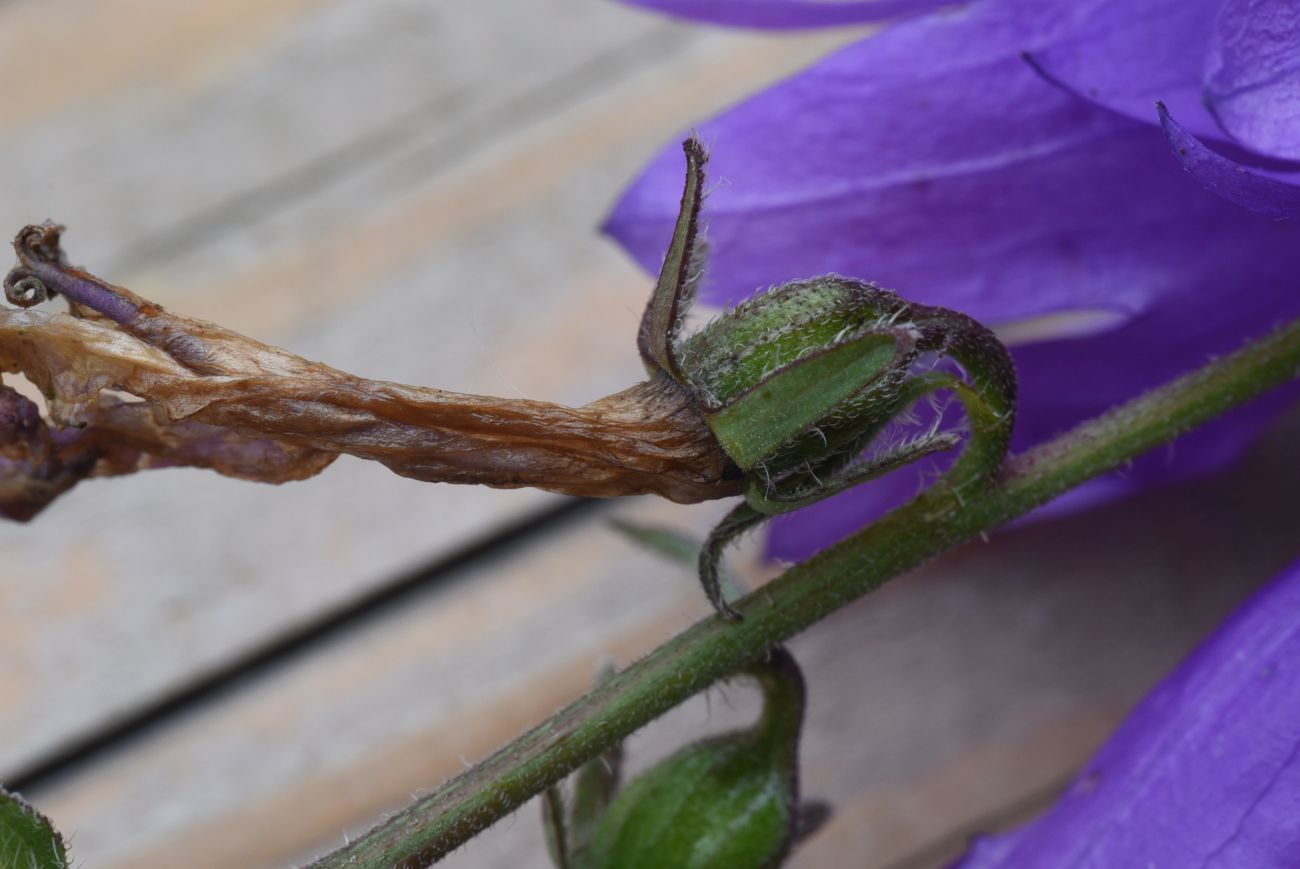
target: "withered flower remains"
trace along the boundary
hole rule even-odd
[[[311,477],[342,453],[380,461],[398,474],[425,481],[471,483],[502,487],[532,486],[569,494],[601,497],[651,492],[681,502],[694,502],[738,492],[739,481],[725,477],[728,461],[684,390],[662,376],[576,409],[542,402],[474,396],[359,378],[205,322],[174,315],[132,293],[65,264],[58,246],[60,226],[25,227],[14,243],[21,263],[6,279],[6,295],[12,303],[29,306],[57,294],[69,301],[70,313],[0,309],[0,368],[24,373],[49,398],[50,426],[27,400],[5,386],[0,422],[5,465],[0,466],[0,510],[12,518],[27,518],[82,477],[119,474],[172,464],[206,467],[237,477],[275,483]],[[107,389],[143,400],[129,402],[103,394]]]
[[[786,284],[739,305],[684,340],[679,333],[703,265],[699,232],[705,156],[697,139],[686,141],[687,183],[671,244],[637,340],[650,379],[577,409],[535,401],[476,396],[359,378],[202,321],[181,317],[65,262],[58,225],[28,226],[14,240],[19,262],[4,281],[9,307],[0,308],[0,372],[22,372],[48,399],[49,420],[13,388],[0,384],[0,516],[27,520],[82,479],[166,466],[199,466],[240,478],[276,483],[313,476],[342,453],[379,461],[398,474],[424,481],[536,487],[566,494],[600,497],[652,493],[683,503],[742,494],[746,499],[711,536],[700,565],[711,600],[728,615],[716,583],[716,559],[728,540],[771,515],[795,509],[961,441],[957,434],[928,425],[917,434],[881,436],[918,401],[943,391],[961,400],[972,435],[948,479],[968,485],[990,478],[1004,456],[1012,425],[1015,380],[1009,357],[989,331],[961,313],[913,304],[873,285],[833,276]],[[67,300],[68,313],[32,309],[55,295]]]

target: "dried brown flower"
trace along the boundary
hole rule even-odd
[[[398,474],[423,481],[467,483],[509,488],[531,486],[562,493],[598,497],[650,493],[689,503],[738,493],[742,485],[686,389],[663,374],[577,409],[536,401],[476,396],[360,378],[251,339],[217,325],[180,316],[66,263],[58,241],[63,227],[49,224],[24,227],[13,243],[20,262],[5,279],[6,298],[19,308],[0,307],[0,372],[21,372],[47,396],[49,421],[11,388],[0,385],[0,516],[26,520],[81,479],[167,466],[198,466],[245,479],[277,483],[313,476],[343,453],[381,462]],[[68,313],[31,309],[54,295],[67,299]]]

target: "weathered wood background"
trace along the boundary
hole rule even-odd
[[[72,259],[168,305],[371,377],[580,403],[629,384],[640,374],[631,339],[649,282],[594,230],[619,189],[656,148],[694,120],[807,63],[854,33],[754,36],[683,27],[600,0],[240,0],[183,4],[151,0],[4,0],[0,15],[0,231],[50,217],[66,223]],[[349,459],[311,481],[273,489],[180,470],[85,485],[31,525],[0,527],[0,781],[18,785],[70,834],[80,865],[91,867],[272,867],[304,862],[471,762],[581,692],[604,658],[627,663],[705,611],[689,576],[637,550],[608,528],[612,515],[702,532],[718,505],[686,509],[650,501],[581,506],[544,494],[419,485]],[[1300,469],[1281,461],[1289,442],[1285,428],[1255,451],[1238,479],[1205,481],[1065,521],[1027,527],[951,555],[838,615],[793,643],[811,682],[804,790],[835,805],[835,818],[792,862],[798,867],[928,867],[944,861],[972,831],[1025,815],[1068,775],[1140,694],[1249,590],[1293,556]],[[753,698],[738,685],[694,700],[632,741],[636,765],[752,714]],[[535,804],[456,854],[448,866],[545,867]],[[752,549],[737,556],[756,580],[764,571]]]

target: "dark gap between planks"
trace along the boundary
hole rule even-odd
[[[34,797],[41,788],[116,749],[145,737],[151,730],[166,726],[179,716],[216,701],[237,689],[239,683],[291,662],[340,635],[386,613],[411,598],[457,579],[466,569],[483,567],[506,556],[507,551],[526,546],[606,507],[610,502],[591,499],[565,499],[560,505],[509,523],[494,533],[437,558],[425,566],[378,585],[351,602],[297,626],[252,649],[184,685],[66,742],[63,746],[0,776],[4,788]]]

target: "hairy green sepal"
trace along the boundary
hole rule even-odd
[[[688,166],[687,175],[679,213],[656,287],[642,319],[637,345],[648,369],[664,371],[681,383],[685,377],[677,358],[677,338],[683,318],[693,299],[694,289],[701,270],[698,226],[703,198],[705,152],[700,142],[693,137],[684,144]]]
[[[875,332],[817,351],[796,363],[779,369],[713,413],[706,414],[707,422],[724,449],[742,470],[749,471],[800,435],[806,432],[846,402],[884,378],[895,360],[911,353],[911,343],[906,336],[882,332]]]

